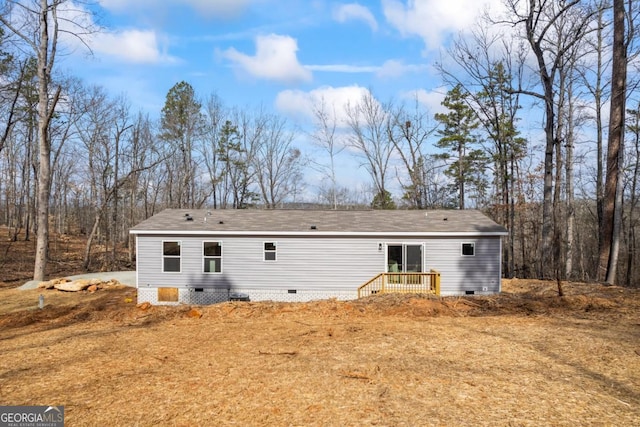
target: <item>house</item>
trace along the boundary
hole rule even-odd
[[[136,237],[138,301],[156,304],[206,304],[237,299],[291,301],[304,301],[329,298],[354,299],[358,297],[358,288],[378,276],[383,278],[382,286],[418,285],[439,275],[439,295],[492,294],[501,291],[501,237],[508,234],[507,230],[476,210],[440,210],[436,211],[386,210],[337,211],[333,210],[191,210],[167,209],[140,223],[130,231]],[[380,291],[379,285],[368,294]]]

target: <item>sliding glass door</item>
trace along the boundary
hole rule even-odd
[[[387,272],[423,272],[423,266],[422,245],[406,244],[387,244]]]

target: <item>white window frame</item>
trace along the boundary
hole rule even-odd
[[[202,252],[201,250],[202,258],[202,274],[223,274],[223,241],[219,240],[204,240],[202,243]],[[218,243],[220,250],[220,256],[209,256],[205,255],[205,243]],[[220,271],[204,271],[206,270],[205,266],[208,259],[219,259]]]
[[[466,257],[472,257],[476,255],[475,246],[475,242],[462,242],[460,248],[461,248],[460,251],[461,256]],[[471,246],[473,250],[473,254],[469,255],[464,253],[464,245],[471,245]]]
[[[264,241],[262,246],[263,250],[263,261],[266,262],[277,262],[277,254],[278,242],[276,241]],[[265,247],[266,243],[267,245],[268,243],[273,244],[275,248],[274,250],[267,250]],[[267,253],[273,253],[275,257],[274,259],[267,259],[266,257]]]
[[[162,264],[161,269],[163,273],[172,274],[178,274],[182,272],[182,240],[162,240],[161,251],[162,260]],[[177,255],[165,255],[164,251],[164,247],[165,243],[177,243],[180,249],[180,255],[176,256]],[[175,259],[179,259],[179,271],[169,271],[165,270],[165,258]]]

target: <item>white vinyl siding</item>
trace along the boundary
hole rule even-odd
[[[152,256],[154,246],[157,247],[163,236],[138,235],[138,286],[165,286],[196,287],[228,289],[247,287],[263,289],[317,289],[354,290],[366,281],[385,270],[385,253],[378,250],[378,239],[316,238],[312,237],[294,238],[277,238],[277,262],[262,262],[264,258],[264,241],[272,241],[259,238],[235,237],[225,237],[223,247],[224,264],[221,274],[207,274],[203,272],[202,263],[203,240],[210,240],[188,236],[181,236],[182,246],[182,273],[170,275],[161,273],[160,259]]]
[[[423,271],[438,270],[441,274],[442,295],[460,295],[467,291],[484,292],[500,292],[500,237],[456,238],[446,238],[386,239],[380,236],[349,238],[344,237],[280,236],[272,240],[267,236],[225,236],[223,247],[224,268],[217,274],[204,273],[203,265],[203,242],[219,240],[194,236],[177,236],[181,244],[180,273],[163,273],[162,241],[170,241],[161,235],[137,235],[138,287],[172,286],[187,288],[203,288],[227,290],[246,289],[315,291],[355,291],[361,285],[378,274],[387,270],[386,244],[396,242],[408,245],[422,245]],[[277,262],[265,262],[265,242],[277,242]],[[462,243],[473,243],[474,256],[461,256]],[[382,240],[384,250],[378,250]]]
[[[449,238],[431,239],[426,241],[426,250],[427,268],[434,268],[441,273],[441,295],[460,295],[468,291],[481,292],[500,292],[501,258],[501,243],[499,237],[491,238],[478,238],[473,241],[467,238],[461,239],[453,237]],[[462,256],[461,247],[463,243],[473,243],[474,251],[474,256]]]

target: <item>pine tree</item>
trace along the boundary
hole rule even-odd
[[[170,194],[174,193],[169,202],[171,207],[184,208],[193,208],[196,203],[195,187],[196,165],[194,164],[193,153],[194,140],[201,136],[204,124],[201,109],[201,104],[196,98],[193,87],[188,83],[182,81],[174,85],[169,91],[161,115],[161,139],[170,144],[172,153],[169,159],[175,162],[171,165],[174,170],[172,178],[176,180],[176,189],[169,188]]]
[[[475,188],[476,194],[480,197],[486,189],[487,183],[483,172],[488,160],[484,152],[476,147],[477,139],[473,132],[479,125],[475,112],[469,107],[466,100],[469,95],[463,89],[461,85],[457,85],[450,90],[442,103],[449,111],[445,113],[439,113],[435,115],[435,119],[442,124],[442,128],[437,133],[441,136],[440,140],[436,143],[436,147],[444,151],[436,156],[448,164],[445,174],[454,180],[453,188],[458,194],[458,209],[465,209],[466,205],[465,201],[469,186]]]
[[[258,195],[249,189],[252,180],[248,155],[247,150],[242,146],[240,130],[228,119],[224,124],[221,131],[221,136],[217,148],[217,154],[222,165],[222,169],[220,175],[217,179],[221,184],[223,199],[222,207],[228,207],[227,202],[231,203],[230,207],[237,209],[244,209],[250,206],[252,202],[256,200]]]
[[[371,209],[384,210],[393,210],[397,208],[395,203],[390,192],[386,190],[382,191],[384,192],[379,192],[375,195],[371,204]]]

